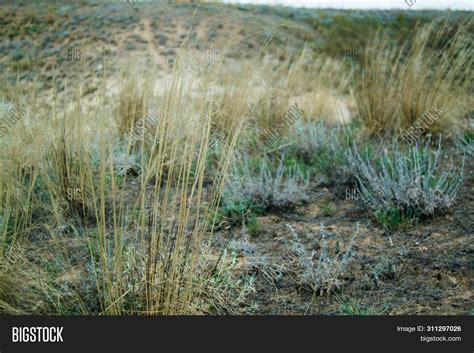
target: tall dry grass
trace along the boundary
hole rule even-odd
[[[443,114],[425,131],[437,134],[444,132],[449,133],[465,124],[464,117],[469,111],[469,98],[472,87],[472,79],[473,49],[467,24],[461,24],[456,28],[446,21],[435,21],[427,25],[417,28],[411,41],[402,45],[390,41],[388,36],[382,32],[378,33],[366,50],[362,67],[357,98],[359,113],[371,133],[402,132],[411,126],[426,112],[435,105]]]
[[[140,90],[141,84],[139,79],[126,82],[115,106],[105,96],[97,96],[97,106],[87,108],[81,97],[79,86],[58,94],[50,106],[34,99],[34,92],[24,97],[27,114],[5,137],[1,157],[0,187],[2,192],[1,207],[1,255],[4,262],[8,248],[17,241],[39,238],[46,243],[60,243],[61,252],[68,253],[68,244],[57,239],[77,240],[86,251],[86,262],[79,265],[87,283],[86,290],[77,282],[77,302],[85,303],[84,311],[107,314],[173,314],[196,313],[215,310],[214,300],[223,302],[222,286],[215,287],[215,258],[207,248],[213,229],[213,216],[216,212],[226,173],[241,124],[237,118],[231,128],[235,133],[222,141],[217,167],[209,184],[204,191],[204,180],[210,143],[213,106],[202,99],[189,104],[192,94],[187,75],[178,69],[163,84],[157,95]],[[133,150],[131,141],[123,138],[123,131],[142,118],[140,111],[156,102],[164,113]],[[24,286],[11,286],[8,294],[1,286],[0,301],[4,312],[23,312],[18,304],[23,296]],[[52,254],[45,250],[34,264],[39,282],[57,282],[53,273],[43,270]],[[4,285],[14,281],[14,272],[8,271],[2,279]],[[61,272],[67,272],[67,262]]]
[[[130,70],[121,78],[104,79],[92,100],[83,97],[81,84],[64,82],[64,91],[53,91],[50,98],[43,99],[38,87],[20,82],[0,87],[1,99],[24,109],[26,113],[0,139],[0,265],[13,257],[19,259],[0,276],[0,313],[174,314],[221,313],[235,312],[252,285],[233,278],[228,266],[228,257],[211,246],[215,219],[236,146],[251,141],[262,144],[263,131],[273,128],[295,102],[304,112],[304,120],[342,121],[351,115],[352,103],[348,88],[352,73],[333,59],[316,59],[316,55],[306,47],[299,56],[280,61],[271,55],[263,55],[255,59],[234,61],[222,52],[219,61],[211,63],[180,52],[172,69],[159,76],[153,66],[148,72]],[[404,130],[434,103],[444,112],[432,131],[441,131],[458,123],[466,110],[457,98],[465,97],[472,82],[469,72],[472,55],[462,26],[446,41],[447,25],[435,23],[416,32],[412,43],[399,48],[389,43],[387,37],[379,36],[367,50],[357,101],[360,115],[371,132]],[[325,169],[338,162],[339,153],[314,153],[315,123],[306,121],[289,128],[298,130],[291,142],[298,145],[295,149],[309,164],[315,157]],[[127,136],[144,120],[151,107],[157,107],[161,112],[134,140]],[[15,244],[29,243],[37,250],[15,255]],[[280,181],[285,185],[286,174],[280,173]],[[116,96],[109,87],[118,87]]]

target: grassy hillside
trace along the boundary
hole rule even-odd
[[[85,2],[68,4],[50,1],[45,4],[0,5],[0,144],[0,314],[361,314],[468,314],[474,307],[471,290],[473,213],[473,23],[469,12],[399,11],[349,11],[220,4],[143,4]]]

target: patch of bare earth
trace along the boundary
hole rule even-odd
[[[239,271],[256,276],[257,290],[252,299],[259,303],[259,312],[269,314],[343,314],[343,303],[348,299],[373,314],[424,314],[455,315],[468,314],[474,306],[473,284],[474,272],[474,247],[472,239],[474,232],[474,179],[471,159],[466,167],[466,178],[455,207],[447,214],[423,220],[407,229],[392,232],[384,229],[356,202],[345,199],[345,186],[316,190],[319,197],[291,212],[272,213],[259,218],[261,228],[258,234],[249,237],[246,247],[233,246],[240,255]],[[349,269],[343,276],[343,287],[338,291],[328,295],[318,296],[301,288],[292,277],[283,270],[284,259],[291,247],[291,234],[284,225],[288,224],[292,226],[308,251],[319,251],[320,232],[321,222],[330,234],[329,240],[330,248],[344,251],[359,221],[360,229],[355,248],[355,257]],[[335,211],[332,215],[325,215],[320,205],[332,203]],[[233,244],[242,244],[246,241],[237,230]]]

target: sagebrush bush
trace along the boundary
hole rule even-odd
[[[451,207],[462,184],[464,176],[464,159],[460,166],[455,166],[452,161],[445,167],[441,160],[442,151],[440,139],[435,150],[431,146],[431,141],[429,137],[423,144],[417,144],[405,149],[396,145],[391,151],[384,149],[381,156],[373,161],[367,153],[361,155],[355,143],[348,151],[348,168],[357,181],[359,191],[363,202],[371,209],[376,212],[389,212],[400,211],[411,216],[432,215],[436,212],[445,210]]]
[[[456,146],[462,150],[465,154],[469,155],[473,155],[474,153],[474,134],[470,133],[465,133],[467,134],[463,137],[458,137],[455,141]]]
[[[292,226],[287,224],[286,226],[290,231],[292,235],[292,247],[288,259],[289,266],[297,275],[298,282],[301,286],[306,287],[319,294],[327,294],[332,291],[340,289],[342,285],[341,277],[346,272],[351,261],[354,255],[354,246],[359,230],[359,224],[356,229],[344,253],[338,253],[332,254],[329,248],[327,239],[329,235],[322,224],[320,231],[321,235],[319,256],[316,258],[317,253],[313,250],[309,255]]]
[[[274,208],[280,209],[289,207],[299,202],[307,199],[308,178],[301,173],[299,169],[295,168],[287,168],[284,164],[284,155],[280,160],[276,169],[272,169],[272,163],[265,157],[251,160],[247,153],[238,153],[232,167],[232,171],[226,183],[223,196],[224,205],[230,203],[253,203],[263,209]]]
[[[340,150],[341,146],[339,130],[336,127],[330,126],[326,123],[322,122],[311,122],[297,121],[294,125],[291,136],[294,143],[294,148],[305,157],[309,160],[316,154],[324,150],[328,150],[334,153],[335,152]]]
[[[345,150],[348,144],[348,136],[344,130],[339,126],[334,126],[322,121],[318,122],[311,122],[297,121],[292,128],[289,136],[292,152],[301,157],[304,163],[314,168],[317,172],[329,177],[333,177],[343,172],[345,163]]]

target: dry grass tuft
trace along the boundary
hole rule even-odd
[[[436,21],[417,29],[411,41],[400,47],[393,45],[387,36],[380,32],[366,49],[365,58],[362,69],[359,94],[357,94],[359,113],[368,129],[373,133],[402,132],[409,128],[426,112],[435,105],[443,114],[423,132],[436,134],[452,132],[465,124],[464,118],[468,110],[467,102],[472,85],[473,48],[467,28],[469,24],[461,25],[455,29],[448,22]]]

